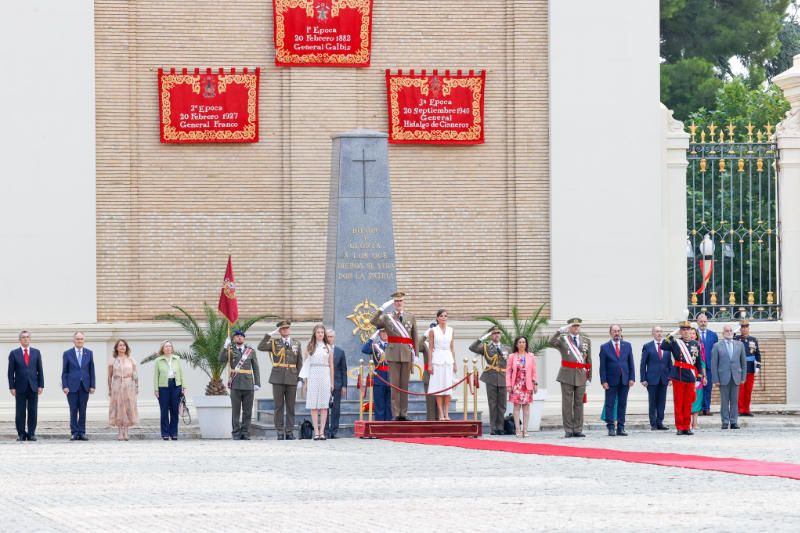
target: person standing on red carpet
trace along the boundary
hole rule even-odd
[[[691,428],[691,408],[696,396],[695,387],[697,377],[704,374],[699,344],[690,338],[691,325],[687,319],[679,323],[679,328],[668,335],[662,343],[662,349],[671,353],[674,363],[669,376],[673,384],[676,429],[678,435],[693,435]],[[674,337],[680,331],[680,338]]]
[[[744,344],[745,348],[747,367],[747,374],[745,382],[740,388],[738,402],[739,416],[751,417],[755,416],[751,413],[751,400],[755,377],[760,372],[761,360],[761,354],[757,338],[749,334],[750,330],[750,325],[747,319],[740,321],[740,334],[735,336],[735,340],[738,340]]]
[[[562,360],[557,379],[561,386],[562,400],[562,416],[565,433],[565,438],[578,437],[586,437],[582,431],[583,423],[584,400],[587,383],[591,382],[592,373],[591,360],[591,342],[589,338],[580,334],[581,318],[572,318],[567,321],[567,325],[560,328],[550,339],[550,346],[559,350]]]

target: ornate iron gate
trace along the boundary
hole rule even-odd
[[[757,320],[776,320],[780,318],[780,306],[778,182],[778,151],[772,135],[773,127],[769,124],[754,133],[752,124],[747,126],[746,140],[736,141],[734,125],[722,129],[712,124],[702,130],[693,124],[689,127],[691,138],[687,156],[689,163],[687,174],[687,206],[688,210],[687,261],[690,317],[695,317],[703,311],[713,320],[729,320],[745,316]]]

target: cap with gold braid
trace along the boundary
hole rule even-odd
[[[282,328],[289,327],[291,326],[291,322],[289,320],[285,319],[277,323],[276,327],[280,329]]]
[[[679,321],[678,325],[680,329],[687,329],[691,328],[691,324],[688,320],[684,320],[680,322]]]
[[[739,324],[741,327],[750,326],[750,322],[746,319],[744,319],[740,321]]]
[[[394,301],[403,301],[406,294],[403,292],[399,292],[399,291],[392,294],[391,297]]]
[[[583,322],[582,321],[580,318],[574,317],[576,318],[571,318],[568,320],[567,321],[567,325],[579,325]]]
[[[490,334],[498,333],[502,333],[502,331],[498,326],[494,326],[487,332]]]

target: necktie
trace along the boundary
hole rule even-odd
[[[574,345],[577,347],[579,346],[578,342],[578,338],[579,337],[575,336],[573,338]]]
[[[662,348],[658,342],[656,342],[657,352],[658,352],[659,360],[662,360],[663,358]]]
[[[706,331],[704,330],[701,331],[701,336],[703,344],[705,344],[706,340]]]
[[[28,347],[24,348],[24,361],[26,366],[29,366],[30,359],[29,356]]]
[[[619,343],[615,341],[614,343],[615,347],[616,355],[619,359],[620,356],[620,352]]]
[[[82,350],[77,350],[77,357],[79,365],[79,367],[82,366]]]

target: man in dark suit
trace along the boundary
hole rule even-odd
[[[15,424],[18,435],[17,441],[37,441],[35,434],[37,419],[38,396],[42,394],[44,385],[41,354],[39,350],[30,346],[31,336],[29,332],[22,330],[19,335],[20,347],[13,350],[9,353],[8,376],[10,392],[15,398],[16,404]]]
[[[86,411],[89,395],[95,393],[95,368],[92,351],[84,347],[85,337],[82,332],[76,332],[73,336],[74,347],[63,353],[62,364],[62,389],[67,397],[70,410],[70,420],[71,440],[88,440],[85,433]]]
[[[624,429],[625,423],[628,391],[635,381],[635,370],[631,344],[621,339],[622,331],[620,325],[612,325],[609,330],[611,339],[601,346],[599,354],[600,364],[600,379],[605,392],[605,408],[608,432],[608,436],[628,436]],[[617,422],[615,430],[613,413],[616,405]]]
[[[339,428],[339,423],[341,411],[341,398],[346,395],[347,381],[347,367],[346,356],[344,352],[341,348],[335,346],[335,331],[327,328],[326,333],[329,342],[334,348],[333,362],[334,366],[334,387],[332,395],[333,403],[329,418],[326,422],[325,432],[328,434],[328,438],[335,439]]]
[[[709,365],[713,347],[719,340],[718,336],[715,332],[708,329],[708,316],[704,313],[700,313],[696,318],[699,334],[697,341],[704,346],[704,351],[707,363],[707,382],[703,387],[702,410],[702,415],[707,416],[711,415],[710,405],[713,387],[712,379],[714,375],[708,374],[711,370]]]
[[[671,354],[662,349],[663,332],[661,327],[656,326],[651,329],[653,340],[643,345],[640,366],[641,383],[648,391],[649,417],[651,430],[667,430],[670,428],[663,424],[666,399],[672,362]]]

